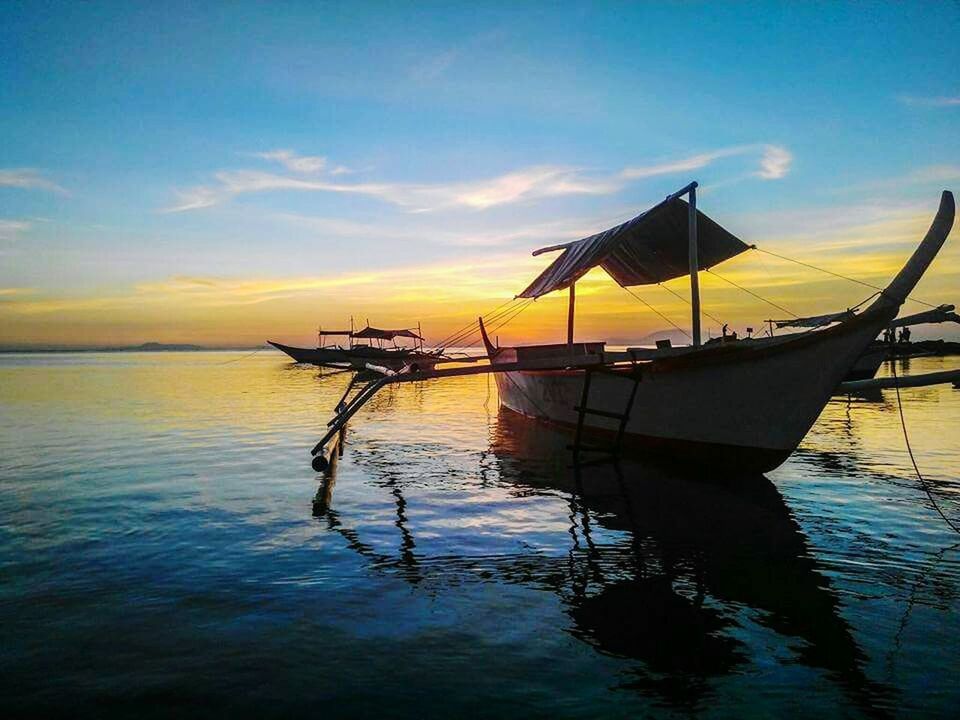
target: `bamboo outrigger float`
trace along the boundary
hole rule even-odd
[[[844,379],[844,383],[873,379],[884,360],[900,355],[902,342],[894,344],[892,340],[876,340],[867,347]],[[889,334],[891,338],[896,329],[925,324],[936,324],[950,322],[960,323],[960,317],[954,312],[955,306],[951,304],[943,304],[926,311],[897,318],[889,323],[884,333],[885,337]],[[844,312],[810,317],[795,318],[787,320],[767,320],[772,337],[774,328],[815,328],[850,319],[855,315],[854,311],[849,309]]]
[[[364,403],[385,385],[486,373],[495,374],[501,406],[527,417],[575,428],[574,454],[588,450],[581,442],[585,433],[610,437],[609,451],[618,452],[623,444],[668,454],[674,460],[741,472],[765,472],[778,466],[795,450],[837,388],[869,344],[891,323],[951,232],[955,211],[953,194],[944,190],[935,219],[922,242],[890,284],[861,313],[852,313],[830,325],[795,334],[743,341],[701,344],[698,273],[751,248],[697,210],[695,181],[631,221],[583,240],[542,249],[534,253],[563,251],[519,297],[534,298],[562,289],[569,289],[567,344],[498,347],[491,342],[481,319],[480,329],[487,352],[487,364],[468,367],[388,369],[339,408],[325,435],[312,450],[315,470],[327,468],[330,443]],[[574,343],[574,285],[580,277],[599,264],[622,286],[650,284],[685,275],[690,276],[692,301],[692,345],[656,351],[608,352],[602,342]]]

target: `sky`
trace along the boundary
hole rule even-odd
[[[256,346],[267,339],[313,344],[318,324],[421,325],[428,340],[438,339],[519,293],[552,256],[531,257],[535,248],[588,236],[634,216],[691,180],[700,182],[699,208],[749,244],[883,286],[924,234],[943,189],[960,189],[960,3],[869,3],[401,3],[397,2],[51,3],[37,1],[0,4],[0,346],[136,344],[147,341]],[[801,316],[845,309],[871,294],[863,287],[752,250],[701,275],[705,334],[725,322],[740,330],[784,313],[726,282],[733,281]],[[688,279],[633,289],[658,315],[597,270],[578,282],[577,339],[629,343],[689,322]],[[564,339],[566,296],[543,296],[500,332],[501,342]],[[960,301],[957,239],[952,237],[914,295],[933,304]]]

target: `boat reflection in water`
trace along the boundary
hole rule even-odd
[[[399,549],[395,556],[366,543],[318,493],[314,514],[376,568],[395,572],[411,583],[461,581],[465,574],[500,583],[527,585],[555,592],[571,622],[569,633],[602,653],[639,662],[619,688],[638,691],[658,704],[685,710],[702,708],[710,699],[718,682],[748,669],[755,651],[743,638],[742,625],[747,621],[777,635],[794,655],[791,663],[822,671],[862,713],[882,716],[891,704],[891,689],[866,677],[866,659],[840,612],[836,596],[807,549],[806,541],[775,486],[762,475],[712,480],[630,460],[569,467],[569,434],[523,419],[502,407],[491,425],[490,449],[483,461],[486,480],[506,487],[513,496],[549,495],[566,499],[570,550],[563,556],[533,552],[519,555],[433,560],[416,552],[416,529],[409,527],[402,477],[392,469],[383,483],[395,499]]]

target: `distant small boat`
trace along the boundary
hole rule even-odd
[[[379,329],[368,326],[361,330],[318,330],[318,348],[295,347],[268,340],[269,344],[285,353],[299,363],[313,364],[319,366],[365,370],[372,367],[398,371],[406,367],[421,370],[432,369],[442,357],[441,351],[428,351],[424,349],[422,335],[410,329]],[[324,345],[322,340],[328,336],[344,336],[350,339],[348,346]],[[398,347],[395,343],[396,338],[408,338],[414,341],[413,347]],[[353,344],[356,339],[377,341],[379,346],[364,344]],[[394,342],[394,347],[383,347],[383,342]]]

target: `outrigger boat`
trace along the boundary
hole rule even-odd
[[[359,331],[349,330],[328,330],[318,329],[318,346],[314,348],[302,348],[289,346],[268,340],[269,344],[287,354],[297,362],[321,366],[365,371],[374,368],[385,368],[395,372],[408,366],[420,369],[432,369],[443,355],[439,351],[426,351],[418,326],[417,332],[411,329],[379,329],[368,326]],[[324,344],[324,337],[348,337],[348,346]],[[407,338],[413,341],[413,347],[401,347],[396,344],[396,338]],[[392,342],[393,346],[384,347],[384,342]],[[367,343],[356,344],[353,340],[361,340]],[[366,344],[374,340],[378,345]]]
[[[488,355],[487,365],[392,371],[362,387],[350,401],[342,400],[325,436],[312,449],[314,469],[323,471],[344,427],[357,410],[384,385],[493,372],[503,407],[528,418],[575,428],[573,454],[596,449],[583,445],[582,436],[588,433],[613,439],[607,451],[617,453],[624,444],[668,454],[672,460],[704,464],[718,471],[763,472],[777,468],[797,447],[835,391],[868,346],[895,317],[949,235],[955,215],[954,195],[944,190],[936,216],[923,241],[888,286],[860,304],[873,300],[865,309],[824,327],[787,335],[705,345],[701,344],[698,273],[752,248],[696,209],[696,181],[630,221],[585,239],[536,251],[562,253],[517,297],[535,298],[566,288],[569,293],[567,343],[498,348],[490,339],[481,317],[479,327]],[[691,285],[692,345],[639,353],[606,351],[604,342],[574,342],[575,281],[598,265],[622,286],[644,285],[689,275]]]

